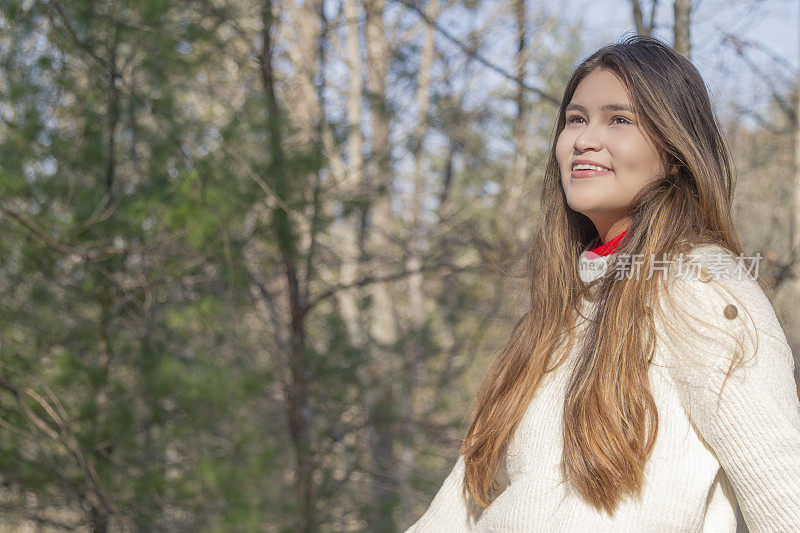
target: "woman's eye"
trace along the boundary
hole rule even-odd
[[[613,124],[631,124],[631,122],[625,118],[621,116],[616,116],[611,119]],[[566,119],[566,124],[573,124],[584,119],[580,116],[574,115]],[[617,120],[621,120],[623,122],[617,122]]]

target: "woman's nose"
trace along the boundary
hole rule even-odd
[[[585,128],[575,139],[574,143],[574,147],[580,151],[584,151],[588,149],[593,149],[597,150],[601,148],[601,144],[598,133],[595,129],[590,126]]]

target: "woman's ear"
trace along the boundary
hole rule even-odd
[[[673,179],[677,178],[680,174],[680,165],[672,158],[666,167],[666,176]]]
[[[675,158],[671,155],[665,153],[664,167],[668,176],[676,175],[678,171],[678,166]]]

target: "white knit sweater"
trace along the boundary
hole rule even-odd
[[[505,489],[481,514],[476,523],[470,520],[461,493],[464,465],[460,456],[425,513],[407,532],[713,532],[800,532],[800,403],[793,374],[793,356],[771,303],[752,276],[737,277],[736,258],[714,244],[696,247],[689,256],[704,268],[685,277],[671,276],[678,309],[666,302],[662,304],[675,323],[670,326],[656,320],[658,336],[649,375],[659,419],[657,441],[645,468],[645,480],[641,497],[624,499],[612,517],[589,506],[574,489],[562,482],[559,466],[561,457],[563,400],[571,366],[564,364],[545,376],[509,444],[498,480]],[[727,378],[718,407],[717,396],[734,352],[742,347],[745,362]],[[578,336],[584,331],[594,300],[584,300],[578,319]],[[580,257],[581,267],[594,266],[605,259],[588,259],[585,252]],[[574,356],[580,343],[575,341],[570,356]]]

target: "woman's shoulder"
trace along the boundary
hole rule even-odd
[[[763,281],[759,279],[760,255],[749,256],[744,254],[737,254],[718,244],[702,244],[691,247],[690,251],[673,258],[671,282],[668,290],[671,300],[680,306],[682,316],[699,317],[725,330],[737,330],[740,335],[749,336],[764,333],[785,341],[786,337],[775,312],[775,308],[765,290]]]
[[[766,297],[762,282],[758,279],[759,271],[760,255],[753,256],[739,255],[718,244],[700,244],[690,248],[688,252],[682,252],[672,255],[670,263],[671,279],[679,281],[682,288],[691,292],[717,292],[721,291],[751,297]]]
[[[747,274],[754,278],[753,273],[747,260],[753,258],[748,258],[744,254],[738,255],[721,245],[705,243],[692,246],[688,252],[677,254],[675,258],[680,266],[681,260],[686,268],[678,274],[687,279],[705,282],[710,274],[711,278],[725,280],[734,278],[741,279]]]
[[[763,381],[765,376],[792,375],[794,364],[793,354],[772,303],[758,281],[754,269],[749,271],[746,259],[718,245],[705,245],[691,249],[686,259],[694,266],[675,276],[662,297],[656,322],[657,334],[663,342],[665,361],[677,383],[720,392],[729,374],[741,379],[748,375]]]

